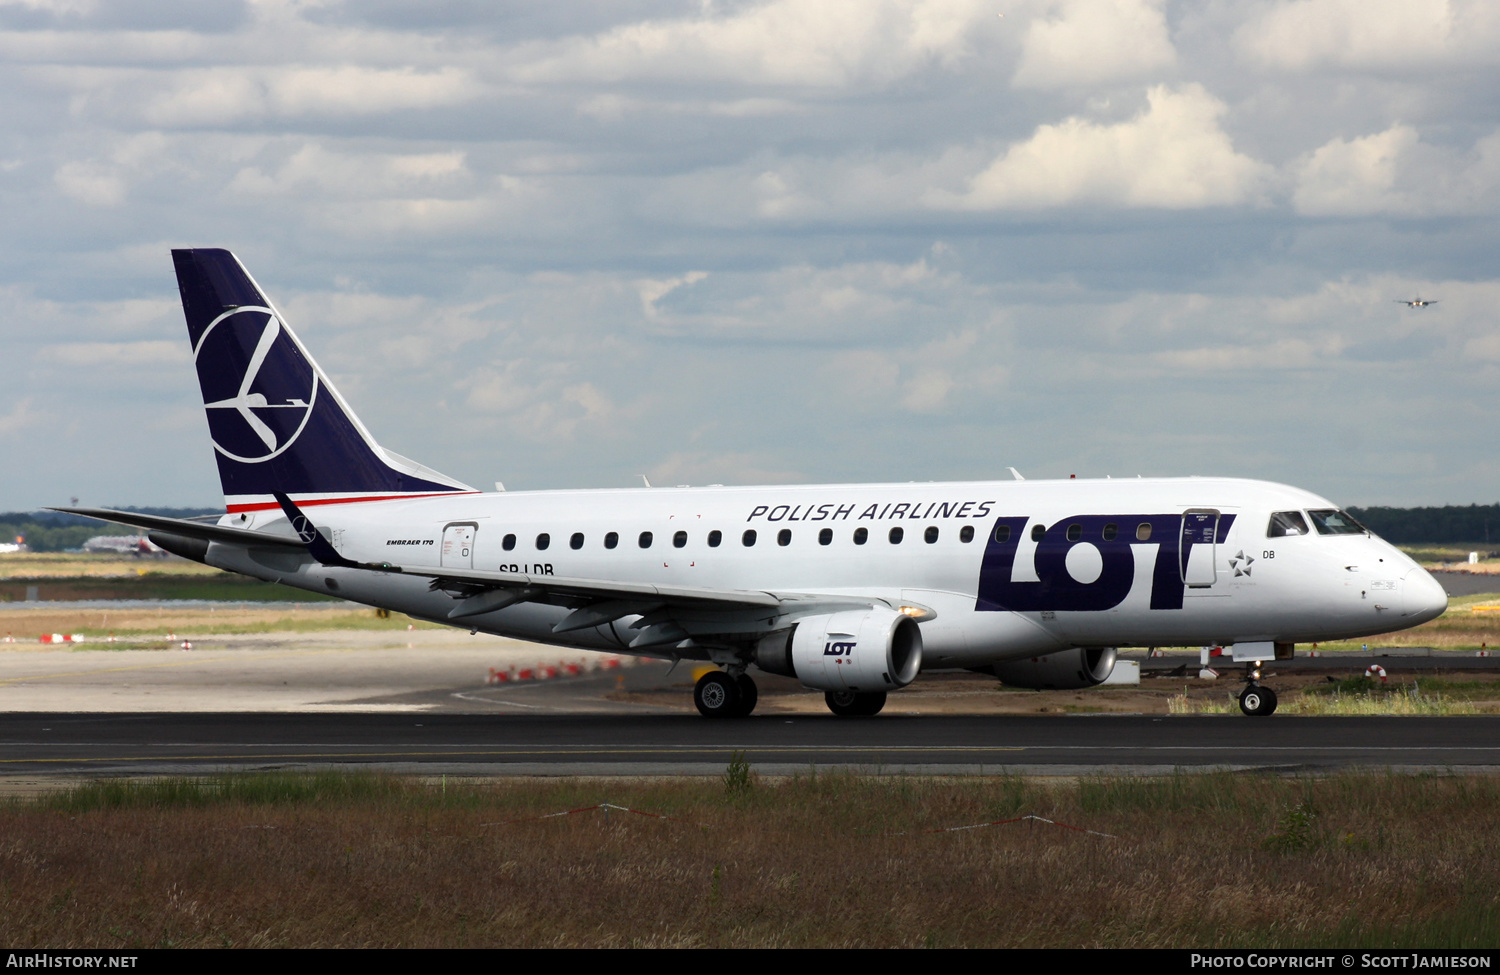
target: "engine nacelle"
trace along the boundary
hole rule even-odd
[[[804,618],[787,631],[775,633],[759,641],[754,660],[761,669],[771,673],[794,677],[808,687],[828,691],[855,691],[864,693],[893,690],[909,684],[917,675],[922,661],[922,638],[918,624],[909,616],[883,606]]]
[[[1109,678],[1117,658],[1116,647],[1100,648],[1076,648],[1035,657],[1009,660],[993,664],[991,670],[1005,685],[1031,689],[1078,689],[1097,685]]]

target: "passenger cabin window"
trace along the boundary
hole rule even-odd
[[[510,551],[514,549],[516,545],[517,539],[516,535],[512,533],[513,534],[506,534],[502,541],[502,546],[505,551]]]
[[[1135,534],[1138,541],[1146,541],[1150,539],[1152,532],[1152,526],[1148,521],[1138,524]]]
[[[605,535],[604,542],[605,549],[613,549],[617,547],[619,539],[618,532],[609,532]]]
[[[757,536],[756,530],[752,529],[744,530],[742,537],[742,545],[745,547],[751,547],[756,544]]]
[[[539,533],[536,539],[536,546],[537,550],[546,550],[550,544],[550,535],[547,533]]]
[[[900,544],[904,537],[904,529],[900,526],[895,526],[890,529],[888,537],[891,544]]]
[[[643,549],[651,547],[653,539],[653,533],[649,531],[645,531],[640,533],[638,540],[639,547]]]
[[[570,539],[570,547],[574,550],[578,550],[582,548],[586,539],[582,533],[573,533]]]
[[[1102,531],[1102,537],[1104,541],[1113,541],[1117,536],[1118,526],[1114,524],[1106,524]]]
[[[1033,526],[1031,533],[1031,537],[1033,541],[1040,542],[1044,537],[1046,533],[1046,529],[1045,525],[1039,523]]]
[[[688,535],[686,531],[679,531],[674,534],[673,541],[674,548],[683,548],[686,544],[688,539]]]
[[[709,533],[707,540],[709,547],[715,548],[720,546],[722,539],[722,532],[718,530],[714,530]]]
[[[779,545],[784,547],[790,544],[792,537],[792,532],[788,529],[783,529],[778,532],[777,540]]]
[[[924,539],[926,543],[931,544],[937,542],[940,534],[938,526],[930,526],[925,530]]]
[[[1368,534],[1368,530],[1343,511],[1335,509],[1321,509],[1317,510],[1308,510],[1307,514],[1311,518],[1318,533],[1324,535]]]
[[[1300,511],[1284,511],[1271,514],[1267,530],[1267,537],[1272,538],[1290,536],[1299,536],[1309,534],[1309,529]]]
[[[1075,542],[1081,539],[1082,533],[1082,526],[1076,523],[1068,526],[1066,533],[1066,537],[1068,541]]]
[[[853,540],[856,545],[862,545],[866,544],[868,537],[868,532],[867,528],[861,527],[855,530],[853,534]]]
[[[833,537],[833,532],[831,528],[824,527],[819,533],[818,540],[820,545],[826,546],[831,544]]]
[[[994,540],[998,543],[1003,544],[1009,542],[1011,535],[1011,527],[1006,524],[997,524],[994,530],[993,535]],[[970,538],[972,538],[973,532],[972,526],[965,526]]]
[[[973,525],[966,525],[961,528],[959,538],[962,543],[969,543],[973,540],[975,533]],[[1009,537],[1009,530],[1008,526],[1001,526],[1006,528],[1005,536],[1007,541]]]

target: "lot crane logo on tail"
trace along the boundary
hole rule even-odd
[[[293,444],[309,422],[319,389],[318,375],[296,347],[271,308],[237,307],[216,317],[205,330],[195,350],[195,361],[206,355],[221,367],[217,370],[202,370],[205,403],[213,445],[222,454],[241,463],[260,463],[278,456]]]

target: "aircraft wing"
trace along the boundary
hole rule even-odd
[[[394,566],[389,570],[431,578],[430,588],[447,592],[457,601],[446,617],[460,626],[463,619],[491,612],[522,602],[539,602],[571,608],[571,612],[551,628],[558,634],[604,625],[625,617],[640,617],[631,626],[638,633],[630,642],[631,649],[683,643],[696,634],[762,631],[774,618],[867,607],[881,601],[859,596],[703,588],[556,576],[517,574],[453,568]]]

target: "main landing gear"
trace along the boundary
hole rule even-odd
[[[885,705],[888,695],[884,692],[861,693],[850,691],[830,691],[825,693],[825,703],[832,713],[841,717],[862,717],[873,716],[879,713]]]
[[[758,689],[753,679],[746,672],[736,676],[724,671],[712,671],[700,677],[694,688],[694,704],[703,716],[711,718],[736,718],[748,716],[755,708],[758,698]],[[825,694],[825,701],[832,714],[842,717],[867,717],[876,715],[884,708],[887,698],[886,692],[859,693],[850,691],[830,691]]]
[[[754,681],[745,673],[735,676],[722,671],[714,671],[701,676],[694,687],[694,704],[704,717],[717,718],[746,717],[753,711],[758,699],[758,690]]]
[[[1268,716],[1274,713],[1277,707],[1277,696],[1273,690],[1260,684],[1260,662],[1247,665],[1246,677],[1247,685],[1239,697],[1239,704],[1243,713],[1248,716]]]

